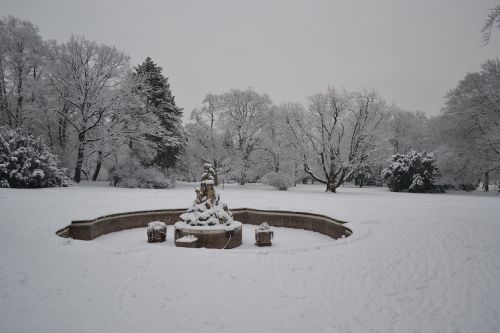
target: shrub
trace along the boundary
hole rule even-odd
[[[45,145],[41,138],[36,138],[31,135],[27,135],[20,130],[14,130],[7,127],[0,127],[0,187],[25,188],[38,188],[62,186],[67,186],[71,184],[71,181],[67,175],[67,170],[58,168],[58,160],[57,156],[51,153],[49,147]]]
[[[287,174],[282,172],[272,172],[267,174],[263,177],[263,181],[270,184],[273,187],[279,190],[285,191],[294,184],[294,178]]]
[[[397,192],[405,190],[412,192],[435,192],[434,180],[437,175],[438,177],[438,170],[434,165],[434,156],[425,152],[419,153],[412,151],[407,154],[396,154],[392,156],[392,160],[389,166],[382,171],[382,175],[387,183],[388,188],[392,191]]]
[[[109,178],[113,186],[129,188],[147,188],[162,189],[174,187],[174,182],[165,176],[165,174],[155,167],[145,167],[138,161],[134,159],[127,159],[110,170]]]

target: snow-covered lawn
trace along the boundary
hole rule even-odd
[[[308,211],[324,214],[346,221],[354,233],[350,238],[335,241],[310,232],[276,229],[276,248],[258,248],[250,245],[252,236],[246,235],[243,248],[231,250],[183,249],[172,247],[172,228],[167,244],[147,244],[145,229],[123,231],[91,241],[78,241],[59,238],[53,233],[74,219],[92,218],[108,213],[152,209],[189,207],[194,198],[193,184],[180,184],[176,190],[147,190],[84,186],[66,188],[31,190],[0,189],[0,332],[366,332],[498,332],[500,328],[500,195],[478,196],[471,194],[421,194],[393,193],[377,188],[340,188],[337,194],[324,193],[321,186],[300,186],[288,192],[279,192],[261,184],[243,188],[233,185],[220,189],[223,200],[232,208],[243,207]],[[254,229],[246,227],[244,233],[252,233]]]

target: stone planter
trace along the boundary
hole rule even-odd
[[[157,221],[152,222],[148,223],[147,231],[148,243],[164,242],[166,241],[166,237],[167,227],[165,223]]]
[[[262,230],[256,229],[255,232],[256,245],[259,246],[272,246],[272,239],[275,233],[271,230]]]

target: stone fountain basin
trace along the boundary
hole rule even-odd
[[[242,222],[234,221],[229,225],[222,224],[213,226],[192,226],[184,222],[180,221],[175,223],[175,231],[174,238],[178,247],[177,240],[185,236],[191,235],[197,238],[195,247],[199,248],[204,247],[204,248],[227,249],[236,248],[242,244]]]
[[[102,235],[128,229],[146,227],[149,222],[156,221],[164,222],[168,225],[173,225],[180,220],[180,215],[184,213],[187,209],[165,209],[163,210],[155,210],[112,214],[99,217],[89,220],[74,220],[70,225],[57,231],[58,236],[82,240],[92,240]],[[327,216],[318,214],[301,212],[268,210],[260,210],[248,208],[231,209],[234,220],[247,224],[259,225],[263,222],[268,222],[270,226],[309,230],[321,233],[335,239],[351,236],[352,231],[343,224],[347,223]]]

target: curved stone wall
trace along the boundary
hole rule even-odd
[[[163,210],[144,211],[106,215],[90,220],[75,220],[68,226],[57,231],[58,236],[82,240],[92,240],[102,235],[123,230],[142,227],[146,227],[149,222],[156,221],[164,222],[168,225],[172,225],[176,222],[180,220],[179,216],[187,210],[185,209],[167,209]],[[335,239],[350,236],[353,232],[342,224],[347,223],[323,215],[299,212],[260,210],[247,208],[231,209],[234,220],[247,224],[259,225],[263,222],[268,222],[270,226],[279,227],[284,227],[309,230],[321,233]]]

